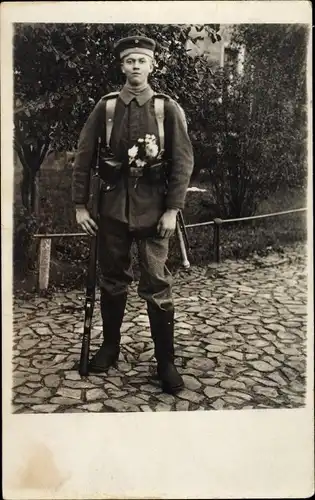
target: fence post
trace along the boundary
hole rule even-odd
[[[49,279],[50,268],[51,252],[51,238],[41,238],[40,242],[39,257],[39,278],[38,285],[40,291],[48,289]]]
[[[218,264],[220,261],[220,227],[223,221],[219,218],[215,218],[214,221],[214,239],[215,259]]]

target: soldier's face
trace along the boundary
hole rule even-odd
[[[132,86],[137,86],[141,85],[147,81],[149,75],[153,69],[153,63],[152,59],[148,56],[134,53],[129,55],[124,58],[121,65],[122,71],[125,74],[128,81]]]

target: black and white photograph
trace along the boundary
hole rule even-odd
[[[309,31],[304,25],[176,25],[46,24],[15,24],[14,29],[14,136],[15,160],[14,239],[15,300],[14,307],[13,412],[73,412],[176,411],[269,408],[295,408],[304,405],[306,366],[307,277],[306,220],[307,153],[306,54]]]
[[[166,415],[203,413],[228,415],[273,410],[301,411],[307,405],[307,374],[310,367],[309,343],[310,268],[312,245],[308,222],[311,215],[309,129],[309,51],[312,22],[218,22],[215,16],[204,16],[205,24],[179,22],[112,22],[101,16],[98,20],[19,21],[12,23],[12,162],[12,353],[10,411],[14,416],[80,414],[91,415],[161,413]]]

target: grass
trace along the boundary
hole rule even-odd
[[[251,221],[222,224],[220,234],[220,245],[221,259],[231,258],[233,259],[246,258],[255,252],[262,255],[272,251],[285,251],[285,246],[292,243],[305,240],[307,235],[306,212],[301,212]],[[43,220],[47,222],[51,218],[47,228],[53,232],[82,232],[75,222],[75,215],[71,200],[71,169],[47,169],[42,172],[40,184],[42,200],[41,204]],[[89,249],[87,238],[59,238],[52,241],[52,257],[50,277],[50,289],[59,288],[69,289],[79,287],[84,287]],[[213,237],[213,225],[187,229],[190,246],[191,265],[206,265],[214,260]],[[186,224],[193,224],[212,220],[210,209],[206,205],[210,198],[209,184],[205,180],[198,182],[192,184],[208,191],[204,192],[188,192],[184,214]],[[257,214],[265,214],[297,208],[302,208],[306,206],[305,194],[301,190],[292,189],[280,191],[262,202],[258,208]],[[36,263],[34,269],[27,273],[15,262],[15,275],[14,286],[17,294],[36,290],[37,272]],[[173,238],[171,242],[168,266],[174,272],[181,264],[178,240]],[[138,275],[136,249],[133,249],[133,257],[136,279]],[[18,201],[15,208],[18,209]]]

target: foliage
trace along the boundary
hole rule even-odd
[[[204,96],[204,117],[199,120],[200,132],[204,141],[204,154],[211,159],[209,173],[210,181],[214,188],[214,198],[223,217],[238,217],[251,215],[255,212],[258,202],[285,185],[289,187],[302,186],[306,179],[306,141],[307,137],[306,118],[306,64],[307,30],[302,26],[297,25],[283,26],[265,25],[257,27],[253,25],[235,28],[232,40],[234,47],[245,46],[245,60],[242,74],[238,74],[234,67],[227,67],[214,73],[214,81],[217,91]]]

